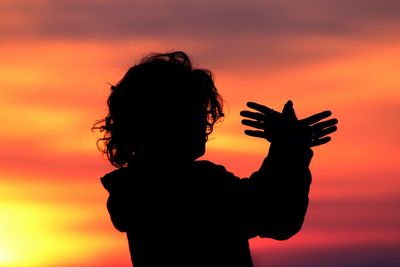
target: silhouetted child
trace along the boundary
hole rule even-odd
[[[323,112],[302,120],[297,119],[290,101],[284,106],[282,114],[255,103],[247,103],[255,111],[244,111],[240,114],[247,118],[241,122],[256,129],[244,131],[248,135],[267,139],[271,144],[268,155],[259,169],[248,178],[240,179],[221,166],[208,161],[195,160],[205,153],[205,143],[216,122],[223,117],[222,100],[214,84],[211,73],[207,70],[193,68],[187,55],[181,51],[165,54],[154,54],[144,58],[140,63],[130,68],[120,82],[112,87],[108,102],[109,114],[93,127],[104,133],[104,150],[110,161],[117,169],[101,178],[102,183],[109,193],[107,207],[114,225],[118,230],[127,234],[132,261],[135,267],[219,266],[252,266],[248,239],[258,236],[280,240],[288,239],[301,229],[308,204],[308,195],[311,177],[308,167],[312,156],[310,147],[323,144],[331,140],[327,135],[335,131],[337,120],[319,121],[332,115],[329,111]]]

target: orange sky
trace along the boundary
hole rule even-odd
[[[288,99],[293,99],[299,118],[330,108],[339,120],[339,131],[333,135],[333,141],[325,146],[316,148],[311,168],[313,176],[309,210],[302,231],[286,243],[259,238],[251,241],[255,266],[343,266],[392,266],[400,263],[398,252],[400,248],[400,171],[399,167],[400,131],[400,43],[399,26],[393,14],[398,5],[392,1],[379,1],[379,8],[370,0],[360,10],[348,3],[342,8],[329,1],[316,7],[309,1],[300,7],[293,1],[266,1],[266,6],[254,6],[234,0],[231,8],[215,7],[214,12],[193,4],[200,14],[209,14],[213,26],[201,24],[197,15],[183,27],[175,16],[178,0],[163,11],[153,9],[158,2],[133,6],[120,0],[111,6],[102,0],[86,22],[91,3],[77,4],[56,16],[50,12],[66,6],[65,2],[23,0],[20,5],[7,0],[0,4],[5,16],[0,16],[0,27],[4,33],[0,40],[0,103],[1,107],[0,156],[0,266],[129,266],[130,261],[126,238],[112,227],[105,205],[107,194],[98,179],[113,168],[95,148],[96,137],[90,130],[92,123],[105,114],[109,83],[116,83],[128,68],[148,52],[181,49],[192,55],[195,66],[209,68],[214,72],[217,85],[226,102],[226,119],[216,127],[208,144],[205,158],[224,165],[238,176],[245,177],[258,168],[268,148],[267,142],[244,136],[239,114],[247,101],[257,101],[279,110]],[[137,10],[135,28],[122,19],[128,7],[154,11],[160,19],[168,18],[161,31]],[[108,11],[115,19],[109,24],[98,18]],[[272,14],[278,10],[286,21],[280,21]],[[341,17],[343,10],[345,15],[354,14],[354,19]],[[89,23],[80,28],[73,21]],[[190,9],[189,4],[179,8]]]

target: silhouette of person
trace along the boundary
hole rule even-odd
[[[253,266],[248,240],[257,236],[279,240],[287,240],[301,229],[308,204],[308,196],[311,179],[309,164],[313,154],[311,147],[324,144],[330,141],[329,134],[336,131],[337,119],[323,120],[331,115],[331,111],[325,111],[301,120],[297,119],[291,100],[286,103],[281,113],[259,104],[251,102],[247,104],[251,111],[247,110],[240,112],[245,118],[242,123],[253,128],[245,131],[247,135],[266,139],[271,142],[268,154],[260,168],[248,178],[240,179],[220,165],[197,159],[205,153],[205,145],[215,123],[223,117],[223,102],[214,84],[211,71],[193,68],[189,58],[183,51],[162,54],[151,54],[129,69],[120,82],[111,88],[111,93],[108,99],[108,115],[92,127],[105,134],[98,142],[104,143],[103,150],[111,163],[118,168],[100,179],[109,194],[107,206],[112,222],[116,229],[127,234],[132,263],[135,267],[188,266],[217,266],[242,267]]]

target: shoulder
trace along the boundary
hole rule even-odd
[[[213,172],[227,172],[226,168],[224,166],[220,165],[218,165],[210,161],[206,160],[198,160],[193,162],[193,169],[195,170],[199,170]]]
[[[111,192],[122,188],[126,186],[129,180],[129,172],[128,168],[120,168],[105,174],[102,178],[101,176],[100,180],[104,188],[111,193]]]
[[[196,173],[202,174],[202,175],[214,178],[215,177],[219,177],[228,179],[237,178],[234,174],[226,170],[226,169],[223,165],[219,165],[207,160],[199,160],[194,162],[193,167],[193,171]]]

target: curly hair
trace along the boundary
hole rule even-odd
[[[195,112],[206,118],[206,125],[205,132],[201,133],[205,138],[204,142],[208,141],[208,136],[213,130],[214,124],[223,117],[223,101],[214,84],[212,72],[205,69],[194,69],[188,55],[181,51],[176,52],[151,54],[145,57],[137,64],[130,68],[118,84],[111,86],[111,92],[107,100],[108,112],[105,118],[97,121],[91,129],[102,133],[102,137],[97,140],[97,146],[108,158],[112,165],[116,167],[122,167],[126,166],[134,154],[138,152],[148,136],[158,129],[171,129],[172,134],[180,130],[179,125],[183,127],[191,127],[187,114]],[[158,128],[154,129],[155,119]]]

